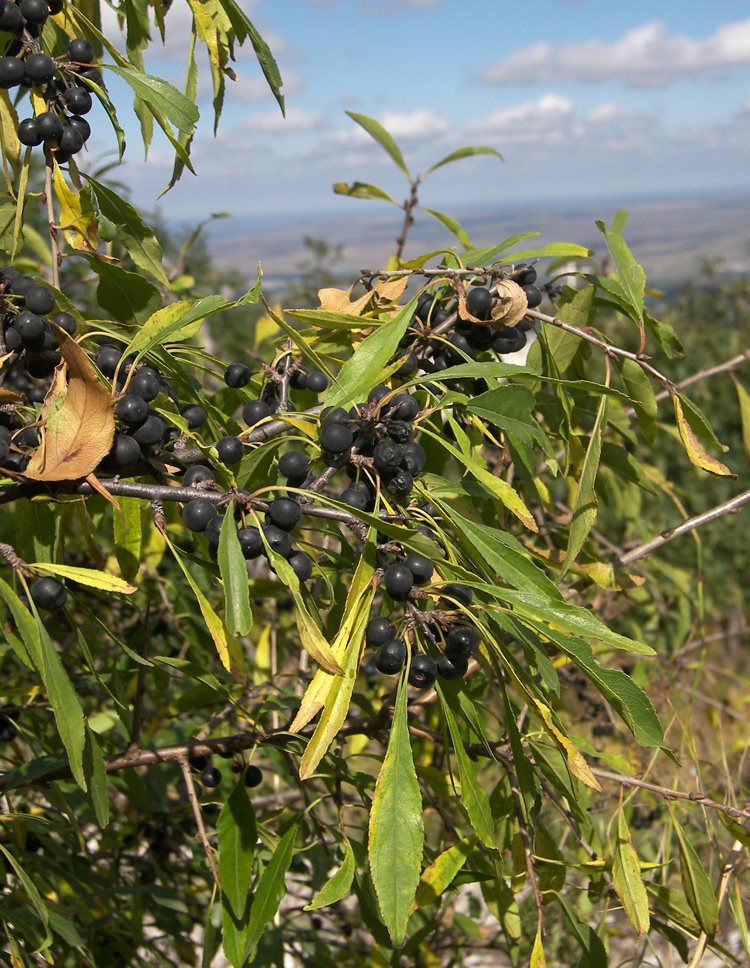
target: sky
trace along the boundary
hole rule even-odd
[[[444,167],[427,178],[419,195],[424,206],[454,212],[473,207],[497,208],[507,203],[565,202],[590,197],[661,197],[684,193],[747,190],[750,167],[750,6],[742,0],[630,0],[626,3],[603,0],[461,0],[238,0],[274,53],[284,81],[286,117],[282,117],[250,48],[237,50],[236,83],[228,80],[226,101],[217,134],[213,134],[212,92],[207,60],[199,59],[199,123],[191,154],[198,176],[185,172],[180,182],[157,203],[156,198],[170,179],[173,156],[169,144],[157,131],[146,162],[129,91],[107,74],[107,82],[127,136],[126,164],[116,175],[133,189],[133,201],[170,219],[196,219],[217,211],[260,216],[329,211],[344,213],[383,203],[334,196],[331,186],[338,181],[375,183],[400,202],[408,195],[408,182],[381,148],[345,113],[349,110],[375,118],[393,134],[414,176],[465,144],[490,146],[505,157],[479,156]],[[174,0],[167,16],[166,46],[157,38],[146,56],[146,70],[182,85],[191,19],[187,0]],[[116,144],[106,117],[98,106],[92,114],[91,166]],[[112,37],[113,21],[104,30]]]

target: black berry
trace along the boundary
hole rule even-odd
[[[234,464],[239,462],[242,458],[244,454],[244,446],[241,440],[234,436],[225,436],[217,442],[216,447],[219,458],[224,464]]]
[[[218,513],[215,504],[204,498],[197,498],[187,503],[183,509],[183,520],[186,526],[191,530],[195,532],[204,532],[210,520],[216,517]]]
[[[60,609],[64,606],[67,600],[67,591],[64,585],[56,578],[50,576],[37,579],[31,586],[31,597],[37,607],[46,611],[52,611]]]
[[[368,644],[376,647],[394,639],[396,631],[394,624],[388,618],[381,616],[377,616],[369,620],[365,633],[365,639]]]
[[[387,675],[392,675],[398,673],[402,668],[406,658],[406,649],[403,641],[395,639],[381,645],[377,650],[373,660],[376,669],[380,672]]]
[[[385,569],[384,578],[384,582],[386,590],[391,597],[397,599],[403,599],[407,598],[414,584],[414,579],[411,571],[405,565],[397,564],[392,564]]]
[[[410,665],[408,680],[409,684],[415,687],[422,689],[431,687],[434,683],[437,677],[438,672],[435,660],[430,656],[422,653],[418,653],[412,657]]]
[[[224,377],[226,385],[232,388],[241,388],[246,386],[250,381],[252,375],[248,366],[242,362],[236,362],[230,364],[226,369]]]

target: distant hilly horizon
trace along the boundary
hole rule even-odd
[[[605,251],[602,236],[595,224],[597,218],[609,223],[616,212],[624,208],[630,213],[624,235],[637,260],[644,266],[649,284],[669,288],[699,270],[702,258],[718,260],[722,272],[737,274],[750,272],[750,190],[744,191],[665,196],[617,197],[528,204],[516,202],[490,209],[483,207],[461,210],[446,208],[448,214],[459,221],[475,246],[493,245],[521,232],[539,232],[539,236],[514,248],[540,247],[552,241],[573,242],[587,246],[602,256]],[[236,269],[254,280],[258,262],[262,263],[266,291],[273,291],[300,274],[300,263],[309,257],[303,242],[305,236],[343,246],[343,257],[334,267],[337,274],[355,279],[361,270],[382,267],[393,252],[403,216],[394,206],[363,200],[356,208],[351,201],[344,202],[345,209],[303,214],[280,213],[276,216],[242,216],[213,222],[206,230],[209,253],[218,267]],[[417,210],[404,253],[405,258],[458,244],[456,239],[428,213]]]

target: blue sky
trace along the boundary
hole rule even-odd
[[[187,174],[158,204],[166,217],[193,219],[221,209],[240,215],[349,210],[374,203],[334,197],[332,183],[358,180],[377,184],[401,201],[407,184],[388,158],[345,113],[347,109],[377,118],[392,132],[415,174],[462,145],[487,144],[504,154],[504,162],[487,155],[451,165],[430,177],[421,191],[424,205],[451,211],[474,205],[600,197],[627,197],[747,188],[750,165],[750,10],[743,0],[668,0],[622,3],[588,0],[532,0],[510,3],[488,0],[239,0],[275,53],[285,84],[287,117],[283,120],[250,50],[237,52],[238,83],[230,83],[218,135],[214,139],[207,63],[200,61],[201,125],[192,150],[198,177]],[[169,145],[156,135],[146,163],[126,90],[109,85],[128,135],[127,166],[118,174],[133,187],[135,201],[150,208],[170,176],[172,161]],[[147,69],[181,84],[191,15],[185,0],[175,0],[167,17],[167,45],[157,42],[147,56]],[[94,152],[114,146],[104,116],[96,118]]]

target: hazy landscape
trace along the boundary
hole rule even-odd
[[[611,198],[538,205],[512,203],[489,211],[485,208],[464,211],[446,210],[459,220],[476,246],[495,244],[517,233],[535,231],[541,234],[529,246],[555,241],[578,242],[603,253],[602,239],[594,219],[609,221],[617,210],[626,209],[630,215],[624,235],[637,259],[644,265],[650,284],[667,288],[681,281],[697,269],[703,256],[718,261],[725,273],[750,272],[750,192],[663,198]],[[279,214],[275,219],[246,217],[220,220],[211,225],[208,234],[210,252],[217,265],[235,267],[252,277],[260,260],[268,291],[298,274],[300,262],[306,258],[303,240],[305,235],[343,246],[343,258],[336,269],[353,277],[362,269],[380,267],[393,251],[401,225],[401,212],[390,206],[362,200],[359,205],[341,199],[342,210],[312,215]],[[405,251],[406,258],[451,245],[451,235],[429,215],[419,211]]]

